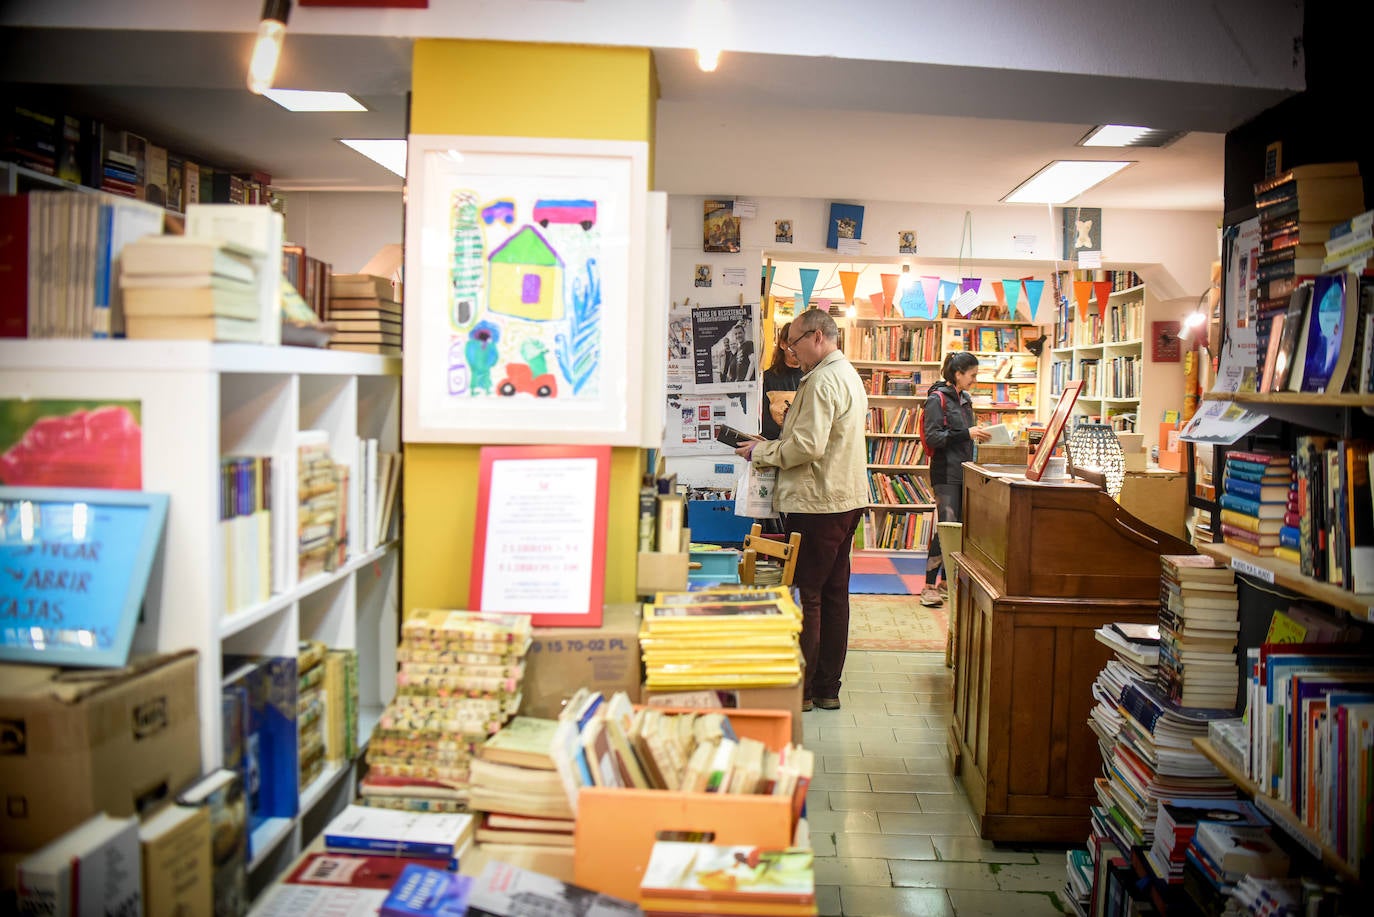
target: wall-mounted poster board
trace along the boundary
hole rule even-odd
[[[480,453],[477,516],[469,606],[485,612],[529,613],[535,626],[600,626],[602,618],[606,541],[607,508],[611,447],[516,446],[483,448]]]
[[[167,495],[133,491],[65,488],[0,487],[0,659],[58,666],[125,666],[164,526],[169,502]]]

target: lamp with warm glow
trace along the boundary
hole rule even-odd
[[[1097,423],[1081,423],[1075,427],[1068,440],[1068,451],[1075,468],[1095,471],[1103,474],[1106,480],[1106,490],[1114,500],[1119,497],[1124,480],[1125,469],[1124,454],[1116,434],[1109,425]]]
[[[277,68],[291,7],[291,0],[264,0],[263,11],[248,70],[247,85],[252,92],[260,94],[271,88]]]

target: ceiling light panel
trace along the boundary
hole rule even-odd
[[[366,107],[345,92],[280,89],[270,89],[261,93],[285,109],[295,112],[332,112],[367,111]]]
[[[1033,203],[1062,204],[1074,198],[1130,165],[1133,161],[1074,161],[1056,160],[1049,164],[1023,183],[1001,200],[1006,203]]]
[[[1183,136],[1185,131],[1155,129],[1146,127],[1119,125],[1102,125],[1095,128],[1082,138],[1077,145],[1087,147],[1146,147],[1155,148],[1167,146]]]
[[[407,141],[403,139],[343,139],[339,141],[403,178],[406,174]]]

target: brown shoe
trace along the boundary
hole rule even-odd
[[[802,712],[810,712],[813,708],[813,701],[810,699],[804,699],[801,704],[801,708]]]
[[[837,710],[841,708],[841,701],[837,698],[817,698],[814,702],[815,707],[825,710]]]
[[[944,598],[934,586],[928,584],[920,594],[919,600],[922,605],[928,607],[938,607],[944,603]]]

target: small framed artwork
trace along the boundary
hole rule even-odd
[[[790,219],[775,220],[775,243],[780,244],[792,244],[794,240],[793,237],[793,221]]]
[[[1084,381],[1080,379],[1067,382],[1058,402],[1046,426],[1045,431],[1035,452],[1029,461],[1025,477],[1032,481],[1040,481],[1066,425],[1074,404],[1084,385]]]
[[[486,612],[529,613],[534,626],[599,626],[602,621],[611,448],[607,446],[516,446],[512,447],[484,447],[480,452],[476,533],[473,550],[469,607]]]
[[[1151,350],[1152,360],[1157,363],[1168,362],[1179,362],[1181,358],[1181,342],[1179,338],[1180,321],[1153,321],[1151,327]]]
[[[704,205],[703,252],[739,253],[741,244],[741,218],[734,214],[734,202],[730,200],[705,200]]]
[[[1100,208],[1064,207],[1062,211],[1063,227],[1063,259],[1071,261],[1076,260],[1079,252],[1100,252],[1102,248],[1102,212]]]
[[[864,207],[860,205],[831,203],[827,232],[827,248],[837,249],[841,240],[857,241],[862,239]]]
[[[898,242],[898,254],[917,254],[917,233],[913,230],[903,230],[897,232]]]
[[[696,264],[694,270],[694,286],[698,288],[708,288],[712,287],[713,273],[711,264]]]
[[[124,666],[127,661],[165,525],[169,496],[141,491],[45,487],[0,487],[0,566],[6,574],[0,581],[0,604],[4,618],[0,630],[0,660],[59,666]]]

